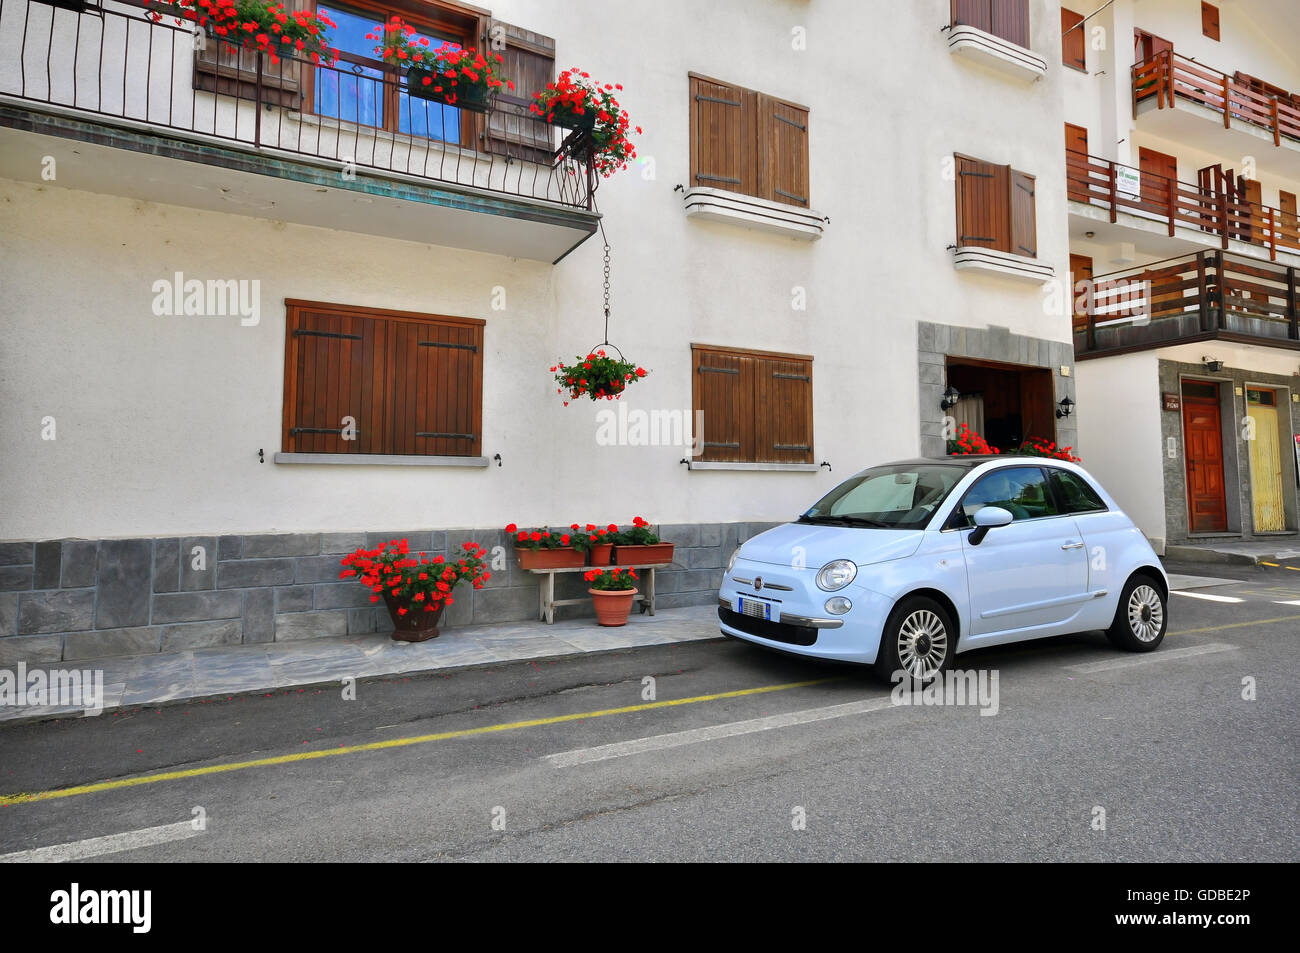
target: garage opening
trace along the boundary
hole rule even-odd
[[[958,392],[959,397],[949,413],[959,425],[964,423],[1000,452],[1015,451],[1027,438],[1036,437],[1052,441],[1056,439],[1055,396],[1051,369],[961,358],[949,358],[946,367],[946,384]]]

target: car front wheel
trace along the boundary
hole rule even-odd
[[[1164,638],[1168,622],[1167,601],[1160,585],[1152,577],[1145,575],[1135,575],[1127,583],[1122,591],[1115,617],[1106,635],[1115,647],[1130,651],[1146,652],[1155,650]]]
[[[915,681],[927,683],[951,667],[956,646],[956,628],[946,609],[934,600],[920,595],[902,600],[895,608],[886,622],[875,666],[878,676],[893,683],[898,672]]]

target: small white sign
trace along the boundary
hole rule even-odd
[[[1141,185],[1141,178],[1139,170],[1126,167],[1116,166],[1116,187],[1119,194],[1131,199],[1136,199],[1140,197]]]

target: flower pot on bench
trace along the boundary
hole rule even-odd
[[[515,548],[521,569],[538,570],[581,567],[585,565],[586,553],[570,547],[568,548],[540,549]]]
[[[635,545],[619,544],[614,547],[614,565],[650,565],[671,563],[673,559],[675,543],[661,543]]]

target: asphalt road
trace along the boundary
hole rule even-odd
[[[0,728],[0,796],[111,782],[88,792],[0,806],[0,855],[70,844],[68,856],[111,861],[562,860],[881,860],[1294,861],[1300,858],[1295,793],[1300,776],[1300,572],[1201,566],[1190,570],[1241,581],[1172,597],[1170,633],[1160,651],[1146,656],[1116,652],[1099,632],[959,655],[958,667],[998,673],[997,714],[982,715],[978,706],[892,705],[889,689],[858,669],[804,662],[727,639],[362,682],[353,701],[331,686]],[[206,823],[200,832],[187,823],[198,807]],[[1243,679],[1254,679],[1254,700],[1243,699]],[[191,775],[126,784],[173,771]]]

